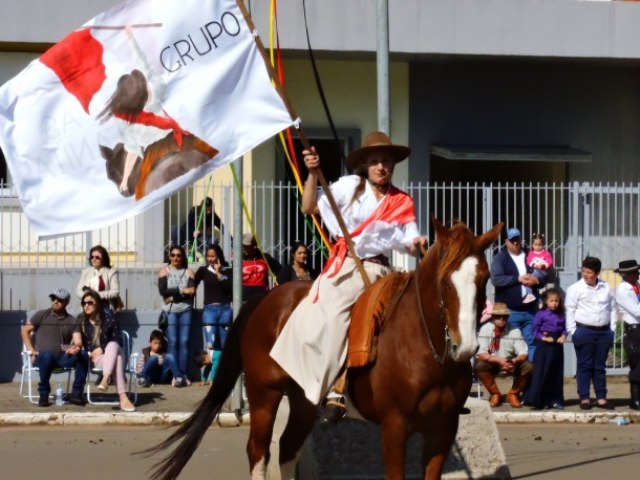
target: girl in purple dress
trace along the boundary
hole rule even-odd
[[[534,370],[531,384],[524,397],[525,404],[533,405],[534,409],[553,408],[560,410],[564,408],[563,384],[564,380],[564,361],[563,346],[567,335],[564,309],[559,289],[551,288],[543,294],[544,308],[537,313],[534,319],[533,331],[536,348],[533,360]]]

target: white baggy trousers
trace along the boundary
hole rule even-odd
[[[353,259],[347,256],[340,270],[334,277],[329,278],[327,274],[320,275],[314,282],[307,297],[303,299],[293,312],[271,351],[271,356],[303,389],[307,398],[314,404],[318,404],[335,381],[346,360],[350,311],[357,298],[364,290],[364,283]],[[391,268],[370,262],[362,262],[372,283],[389,272]]]

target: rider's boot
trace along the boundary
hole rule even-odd
[[[322,425],[327,426],[339,422],[346,414],[346,401],[345,397],[332,391],[327,397],[326,399],[320,415],[320,421]]]
[[[343,395],[346,390],[346,379],[347,369],[345,368],[338,377],[326,398],[320,415],[320,421],[321,425],[326,426],[339,422],[346,414],[347,409],[346,404],[346,400]]]

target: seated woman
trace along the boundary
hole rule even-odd
[[[276,280],[279,285],[294,280],[313,280],[317,275],[311,271],[307,263],[309,252],[305,244],[301,242],[296,242],[291,248],[291,254],[289,264],[283,267],[277,275]]]
[[[83,338],[83,344],[94,367],[103,369],[102,382],[97,386],[100,391],[107,391],[110,379],[114,374],[116,387],[119,398],[121,411],[132,412],[136,409],[127,396],[124,374],[124,365],[125,361],[121,345],[122,341],[119,328],[113,315],[106,315],[104,310],[100,308],[101,299],[99,293],[89,289],[82,297],[82,303],[83,312],[79,315]]]

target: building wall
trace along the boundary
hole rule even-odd
[[[640,51],[636,47],[640,42],[640,5],[634,2],[593,2],[577,0],[389,0],[390,45],[392,52],[414,54],[488,55],[611,58],[640,58]],[[21,0],[0,0],[0,51],[4,42],[14,44],[18,42],[55,42],[100,12],[120,2],[116,0],[94,0],[87,2],[76,0]],[[373,0],[324,0],[307,3],[307,18],[312,42],[317,50],[340,52],[376,52],[376,9]],[[306,51],[306,35],[301,0],[279,0],[278,5],[278,24],[282,49]],[[250,3],[253,20],[265,40],[269,31],[269,1],[254,1]]]
[[[596,2],[575,0],[389,0],[390,48],[392,52],[416,55],[490,55],[551,57],[640,58],[640,51],[636,47],[640,42],[640,4],[627,2]],[[318,51],[349,52],[376,52],[376,9],[373,0],[324,0],[320,2],[307,2],[307,16],[312,44]],[[297,0],[279,0],[278,8],[281,48],[302,50],[306,48],[305,27],[301,1]],[[269,2],[254,2],[252,4],[252,15],[258,29],[264,37],[268,32],[268,14]]]
[[[565,145],[593,152],[593,161],[589,163],[571,163],[567,165],[566,181],[636,181],[637,162],[640,157],[640,95],[640,66],[593,63],[564,63],[549,61],[527,61],[521,60],[475,60],[415,62],[411,64],[410,97],[410,143],[414,151],[410,167],[410,177],[425,180],[430,168],[429,147],[434,144],[465,145]],[[538,164],[524,164],[520,181],[528,181],[527,169],[543,168]],[[562,181],[560,169],[553,180]]]

